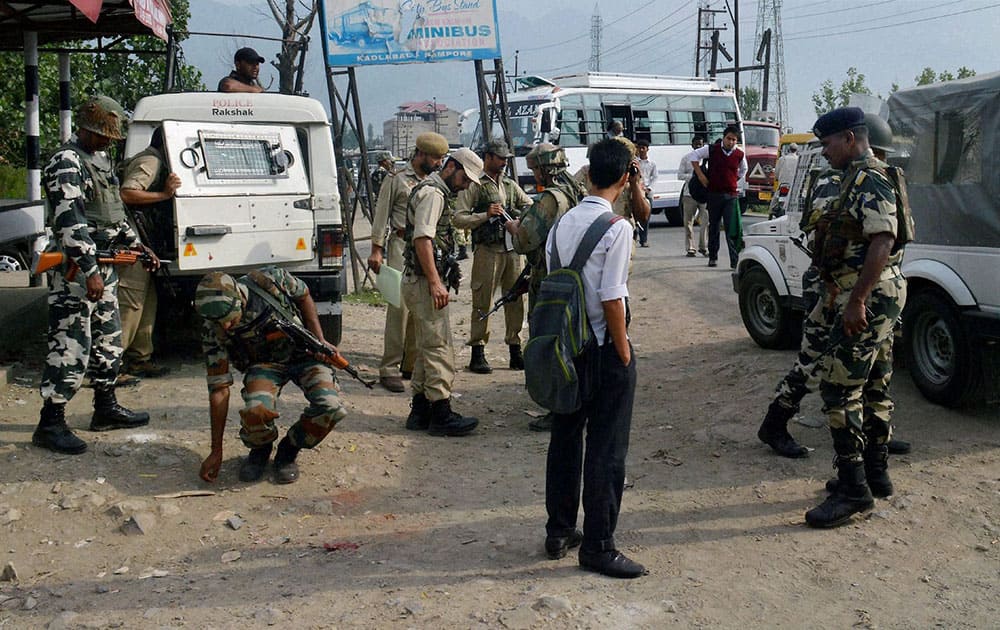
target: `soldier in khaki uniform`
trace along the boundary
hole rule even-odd
[[[455,374],[454,357],[448,308],[450,286],[456,290],[460,276],[455,255],[453,217],[455,195],[468,187],[471,182],[478,182],[482,172],[482,160],[469,149],[461,148],[453,152],[441,171],[430,175],[413,190],[407,212],[402,294],[415,325],[417,353],[411,385],[413,393],[412,408],[405,426],[411,430],[428,430],[431,435],[456,436],[468,434],[478,425],[478,419],[462,416],[452,411],[450,403],[452,386]]]
[[[623,136],[611,136],[611,138],[626,145],[634,158],[629,171],[629,184],[616,200],[612,207],[613,213],[626,218],[635,229],[638,221],[647,225],[651,214],[651,207],[646,195],[640,168],[640,163],[637,157],[636,148],[633,142]],[[589,165],[584,165],[574,176],[575,180],[589,188],[590,184],[588,175]]]
[[[142,377],[159,377],[168,373],[170,369],[153,363],[153,332],[158,302],[153,275],[141,265],[126,265],[119,270],[119,300],[122,328],[122,346],[124,350],[125,373]],[[163,150],[163,129],[159,127],[154,131],[149,147],[132,157],[124,167],[120,195],[122,200],[134,213],[131,218],[145,226],[142,233],[149,234],[152,228],[161,222],[161,205],[172,199],[182,182],[177,174],[168,172]]]
[[[513,248],[510,237],[504,228],[505,214],[512,219],[518,218],[523,210],[532,204],[532,200],[520,187],[517,182],[503,174],[508,159],[514,157],[503,140],[495,138],[487,144],[484,154],[484,177],[459,194],[453,223],[457,229],[470,229],[472,233],[473,259],[471,284],[472,296],[472,309],[470,339],[468,343],[472,348],[469,371],[487,375],[493,371],[485,357],[485,346],[489,339],[488,319],[481,319],[480,314],[489,311],[497,285],[504,293],[513,287],[522,270],[521,256]],[[524,319],[524,303],[520,297],[504,306],[505,330],[505,342],[508,346],[510,358],[509,367],[516,370],[524,369],[521,347],[520,333]]]
[[[376,274],[384,262],[394,269],[403,271],[404,238],[407,206],[411,192],[416,185],[430,174],[438,170],[448,149],[447,140],[438,133],[426,132],[417,136],[415,149],[408,165],[402,170],[386,178],[382,184],[377,200],[372,229],[372,249],[367,263]],[[415,357],[415,336],[412,322],[408,315],[408,309],[404,302],[398,308],[387,304],[383,355],[379,370],[381,383],[388,391],[400,393],[406,390],[401,379],[412,374]]]

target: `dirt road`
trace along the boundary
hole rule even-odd
[[[633,335],[640,373],[628,466],[629,479],[617,535],[619,546],[651,570],[646,578],[624,583],[580,571],[573,557],[551,562],[544,556],[544,466],[547,438],[525,428],[536,409],[523,388],[522,373],[507,370],[501,318],[492,319],[493,340],[486,353],[496,369],[489,377],[460,372],[455,407],[482,420],[477,433],[462,439],[435,438],[403,429],[409,398],[342,380],[350,415],[317,450],[301,454],[302,479],[292,486],[238,483],[237,404],[231,410],[222,475],[214,486],[198,481],[197,467],[208,450],[207,396],[198,357],[168,354],[173,375],[119,391],[124,404],[150,411],[154,419],[144,431],[81,434],[91,445],[82,457],[58,457],[29,445],[38,409],[37,362],[20,367],[0,399],[0,551],[17,573],[17,582],[0,582],[0,627],[194,627],[523,628],[802,627],[833,628],[995,627],[1000,614],[1000,414],[996,406],[967,412],[945,410],[923,401],[903,369],[894,380],[899,436],[914,442],[914,452],[890,462],[897,496],[877,502],[874,512],[832,532],[805,528],[802,514],[821,500],[823,483],[832,474],[830,441],[814,396],[791,431],[815,450],[807,460],[782,460],[754,437],[774,386],[793,360],[793,353],[762,351],[743,330],[728,270],[681,256],[682,231],[660,227],[636,254],[632,279]],[[347,304],[344,352],[373,376],[381,348],[382,308]],[[468,364],[469,293],[465,285],[452,314],[460,365]],[[82,430],[89,422],[91,394],[86,390],[68,406],[69,424]],[[296,416],[305,399],[290,386],[278,406],[286,420]],[[202,489],[212,496],[157,498]]]

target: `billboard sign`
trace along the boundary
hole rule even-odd
[[[348,66],[379,65],[460,60],[492,59],[501,57],[495,0],[325,0],[321,0],[321,7],[324,47],[329,66]]]

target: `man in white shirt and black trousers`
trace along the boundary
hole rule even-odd
[[[580,568],[618,578],[636,578],[647,573],[644,567],[616,550],[614,537],[622,496],[637,372],[627,331],[628,270],[634,231],[628,221],[616,220],[611,224],[583,267],[582,276],[587,316],[596,341],[576,361],[578,372],[590,376],[581,380],[583,407],[571,415],[554,415],[546,472],[546,552],[551,559],[563,558],[569,549],[579,546]],[[608,211],[627,185],[630,167],[638,167],[625,144],[607,138],[590,147],[590,194],[564,216],[547,237],[546,258],[551,266],[553,241],[556,237],[561,261],[570,261],[589,226]],[[581,492],[582,475],[584,517],[582,534],[576,527]],[[584,451],[584,429],[586,433],[586,455]]]

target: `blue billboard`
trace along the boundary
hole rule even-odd
[[[460,60],[493,59],[501,57],[495,0],[343,0],[320,0],[322,33],[328,66],[350,66],[379,65]]]

